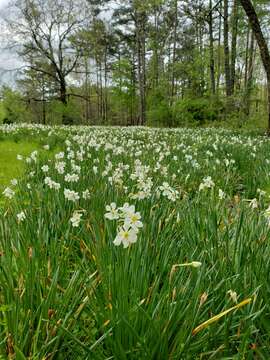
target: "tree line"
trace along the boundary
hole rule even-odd
[[[11,35],[10,46],[14,46],[24,65],[19,69],[15,88],[3,86],[1,92],[0,112],[5,122],[26,121],[45,123],[81,124],[101,124],[175,126],[227,121],[236,118],[239,127],[252,118],[267,118],[270,129],[270,116],[266,106],[270,107],[270,58],[267,43],[267,28],[269,19],[265,16],[269,10],[268,1],[264,0],[152,0],[101,0],[18,0],[11,4],[9,14],[5,21]]]

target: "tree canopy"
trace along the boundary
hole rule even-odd
[[[110,0],[99,1],[89,0],[21,0],[14,3],[6,24],[17,42],[18,54],[24,65],[17,77],[17,84],[13,95],[27,107],[29,121],[48,123],[65,123],[176,126],[236,121],[238,126],[260,119],[268,119],[267,107],[270,102],[270,84],[269,55],[267,46],[268,36],[268,19],[265,15],[269,9],[268,1],[228,0],[143,0],[117,2]],[[2,94],[4,98],[10,93],[3,89]],[[76,116],[70,112],[71,107],[76,109]]]

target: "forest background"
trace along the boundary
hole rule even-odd
[[[50,124],[123,125],[141,125],[175,127],[179,126],[266,127],[268,119],[267,79],[261,56],[262,52],[252,20],[248,18],[240,0],[128,0],[122,1],[102,0],[20,0],[9,4],[1,19],[5,31],[2,35],[2,49],[12,49],[20,59],[22,66],[11,70],[16,72],[15,80],[2,84],[0,95],[0,122],[8,123],[23,122]],[[252,3],[256,12],[262,34],[267,44],[270,22],[269,1],[257,0]],[[10,70],[1,69],[0,75],[3,79]]]

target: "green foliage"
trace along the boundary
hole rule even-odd
[[[224,109],[223,104],[219,101],[212,101],[207,98],[189,98],[180,100],[175,103],[173,107],[173,117],[175,126],[184,125],[201,125],[207,122],[212,122],[218,120],[220,115],[222,114],[222,109]]]
[[[172,118],[171,111],[170,107],[169,107],[168,103],[164,102],[162,102],[151,108],[147,111],[147,124],[150,126],[158,126],[156,127],[163,126],[170,126]]]
[[[112,78],[114,86],[112,87],[111,92],[112,119],[120,113],[123,118],[127,118],[129,122],[133,121],[136,115],[136,107],[138,103],[135,86],[134,79],[133,65],[131,63],[128,59],[123,59],[118,61],[113,65]]]
[[[2,123],[5,118],[5,110],[4,105],[2,101],[0,101],[0,123]]]
[[[31,122],[31,112],[27,108],[27,104],[22,100],[22,96],[19,92],[12,89],[8,87],[3,87],[1,93],[2,98],[1,107],[1,111],[2,117],[4,114],[3,122],[14,123],[24,123]]]
[[[49,108],[49,123],[52,124],[62,124],[63,120],[64,118],[66,122],[66,124],[72,125],[73,124],[77,124],[81,123],[81,112],[79,106],[79,105],[74,99],[70,99],[66,105],[65,105],[61,102],[57,100],[54,100],[50,103]]]
[[[171,126],[172,124],[172,115],[171,108],[164,92],[166,88],[161,88],[161,87],[152,91],[149,95],[147,99],[147,125],[152,126]]]

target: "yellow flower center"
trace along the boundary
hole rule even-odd
[[[123,233],[123,238],[127,239],[129,235],[130,234],[126,231],[124,232]]]

